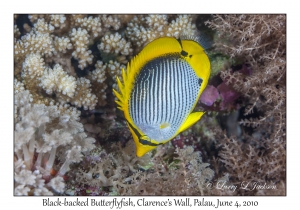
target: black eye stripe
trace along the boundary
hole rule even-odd
[[[139,140],[141,137],[141,136],[139,132],[127,121],[127,122],[130,127],[134,132],[137,136]]]
[[[150,142],[152,141],[142,140],[144,139],[139,139],[139,142],[144,145],[155,146],[162,145],[162,143],[157,144],[155,143]]]

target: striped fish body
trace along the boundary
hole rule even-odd
[[[123,85],[118,78],[120,93],[114,91],[118,99],[117,103],[124,114],[137,147],[137,156],[141,156],[160,145],[167,142],[199,120],[204,112],[192,112],[197,102],[207,83],[210,72],[210,65],[209,60],[202,47],[197,42],[190,40],[177,40],[174,38],[166,37],[155,40],[146,46],[127,66],[127,72],[123,71]]]
[[[162,143],[174,137],[184,121],[191,112],[199,94],[202,79],[198,78],[191,66],[183,59],[176,55],[168,55],[151,60],[145,65],[136,79],[129,102],[129,114],[135,125],[147,136],[151,139],[153,139],[160,143]]]

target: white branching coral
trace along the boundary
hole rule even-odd
[[[20,33],[19,29],[17,25],[14,25],[14,38],[19,38],[21,34]]]
[[[168,19],[167,15],[160,15],[154,14],[156,15],[150,15],[146,17],[145,17],[147,25],[151,28],[152,28],[160,32],[163,32],[165,28],[168,24]]]
[[[45,195],[49,196],[54,194],[45,186],[45,181],[42,177],[38,170],[32,171],[20,168],[15,168],[15,184],[16,186],[14,190],[14,194],[17,195]]]
[[[88,78],[91,81],[93,89],[93,93],[98,97],[98,104],[102,106],[104,106],[106,103],[106,92],[107,84],[105,83],[106,81],[106,71],[107,65],[103,65],[103,62],[101,61],[97,61],[97,62],[95,65],[95,70],[90,73],[89,72]]]
[[[150,28],[146,27],[143,26],[146,25],[146,20],[144,16],[134,16],[134,18],[128,24],[126,31],[127,36],[132,43],[141,49],[143,46],[155,39],[158,38],[157,33],[156,31],[152,31]]]
[[[50,116],[57,118],[59,118],[59,125],[65,130],[66,130],[73,135],[80,133],[83,133],[84,129],[83,130],[83,125],[79,122],[80,118],[80,111],[73,107],[69,106],[71,105],[65,104],[63,105],[52,106],[52,109],[49,108],[48,111]],[[75,136],[74,139],[76,139]],[[51,109],[51,113],[50,111]]]
[[[35,131],[33,127],[23,128],[22,126],[18,125],[17,125],[15,129],[16,129],[15,132],[15,151],[21,150],[23,145],[28,143],[31,139]],[[26,153],[24,154],[27,154],[27,150]],[[29,158],[31,157],[26,157]]]
[[[119,20],[118,18],[111,15],[102,15],[101,18],[103,26],[108,29],[111,27],[115,30],[118,30],[120,28],[121,24],[120,18]]]
[[[16,93],[26,90],[24,88],[24,84],[16,79],[14,79],[14,92]]]
[[[121,28],[122,26],[126,26],[126,24],[135,16],[132,14],[114,14],[110,15],[110,16],[116,19],[118,19],[121,24]],[[103,22],[105,22],[104,19]],[[104,16],[106,15],[101,15]]]
[[[30,190],[30,188],[28,187],[24,187],[26,186],[21,184],[19,185],[16,187],[15,187],[14,191],[14,195],[20,196],[23,195],[28,195],[28,194]]]
[[[43,104],[35,104],[34,103],[33,108],[35,111],[36,112],[30,112],[26,113],[25,110],[24,113],[22,113],[23,110],[19,110],[21,111],[20,114],[25,114],[26,114],[24,119],[22,119],[23,125],[26,129],[27,125],[28,127],[32,127],[35,129],[36,129],[44,125],[45,125],[45,123],[49,122],[49,118],[45,112],[45,105]]]
[[[115,81],[113,85],[111,86],[116,90],[118,90],[117,80],[117,76],[122,82],[122,69],[126,70],[126,66],[122,64],[118,63],[120,62],[110,60],[108,64],[107,65],[107,70],[109,74],[113,79],[113,81]]]
[[[66,52],[67,50],[72,49],[72,44],[70,43],[70,39],[67,37],[55,37],[54,40],[54,47],[57,52],[67,53]]]
[[[85,78],[78,78],[76,81],[75,77],[67,75],[67,74],[62,68],[59,64],[56,64],[53,69],[48,68],[43,75],[40,80],[41,80],[40,86],[49,94],[56,93],[56,96],[59,101],[64,103],[66,102],[70,102],[76,106],[79,107],[83,106],[84,109],[94,109],[97,102],[97,97],[92,93],[91,89],[91,85],[89,80]]]
[[[23,61],[22,70],[22,75],[23,79],[25,77],[32,79],[38,78],[39,77],[43,75],[45,69],[45,65],[44,60],[41,56],[40,54],[36,53],[29,53],[31,54],[27,54],[27,55],[24,62]]]
[[[166,32],[168,25],[168,16],[166,15],[155,15],[141,16],[139,15],[134,17],[128,25],[127,30],[126,28],[126,33],[130,41],[135,45],[139,47],[139,48],[144,46],[148,43],[160,37],[166,36]]]
[[[50,16],[50,24],[54,26],[55,28],[59,28],[61,29],[65,27],[66,27],[66,16],[62,14],[53,14],[51,15]]]
[[[20,83],[17,79],[14,79],[14,91],[15,95],[17,93],[23,92],[25,90],[24,85],[21,81]],[[16,105],[14,108],[14,117],[16,118],[18,117],[18,113]],[[31,100],[32,102],[32,98],[31,95],[28,95],[28,100]],[[16,98],[15,99],[16,101]]]
[[[24,49],[25,45],[24,47],[24,42],[22,40],[18,39],[19,40],[15,39],[14,42],[15,42],[14,45],[14,60],[18,61],[20,60],[24,61],[21,59],[24,58],[26,56],[26,52],[29,52]]]
[[[64,70],[61,65],[57,64],[52,69],[46,66],[44,61],[40,54],[34,54],[32,53],[27,55],[23,63],[22,68],[22,77],[24,80],[25,87],[29,89],[33,89],[36,96],[40,88],[41,89],[45,90],[47,94],[51,95],[51,94],[55,93],[57,101],[63,103],[70,102],[78,107],[82,106],[86,109],[93,109],[97,103],[97,97],[93,94],[92,94],[90,81],[88,79],[82,78],[76,80],[76,78],[67,74]],[[49,101],[47,98],[42,100],[41,96],[38,96],[38,98],[34,97],[35,102],[42,103],[46,101],[50,102],[52,96],[49,96]],[[103,84],[100,91],[104,92],[107,86]],[[97,80],[100,80],[101,75],[100,74]],[[102,76],[105,76],[103,73]]]
[[[91,64],[93,59],[93,55],[91,54],[91,50],[88,50],[88,45],[90,36],[87,31],[87,30],[79,28],[77,29],[73,28],[71,34],[70,33],[72,43],[74,47],[74,52],[73,50],[72,56],[77,59],[78,59],[79,65],[77,66],[81,69],[84,69],[87,65],[87,63]]]
[[[51,24],[46,23],[44,19],[38,19],[36,23],[35,22],[34,27],[33,31],[34,29],[37,32],[45,34],[49,34],[49,33],[53,32],[54,28]]]
[[[29,20],[33,23],[35,23],[40,19],[44,19],[48,20],[49,16],[50,15],[44,14],[29,14],[28,16]]]
[[[24,55],[29,52],[40,53],[38,54],[44,55],[51,56],[54,50],[52,39],[48,33],[42,33],[39,32],[35,33],[30,33],[23,36],[22,36],[20,44],[22,48],[21,52],[17,51],[15,51],[15,54],[19,54],[17,53],[24,54]]]
[[[104,36],[101,41],[102,41],[100,45],[98,45],[99,50],[108,53],[112,53],[118,55],[119,53],[123,55],[128,55],[132,53],[132,48],[131,50],[130,42],[126,42],[126,41],[117,31],[117,33]]]
[[[21,37],[21,39],[15,40],[14,52],[15,56],[15,61],[23,61],[24,57],[29,54],[31,53],[36,54],[40,54],[41,56],[45,56],[49,57],[52,56],[55,51],[53,44],[53,41],[51,33],[53,32],[54,28],[51,24],[46,23],[44,19],[38,19],[34,26],[30,32]]]
[[[89,151],[93,149],[95,147],[94,145],[95,139],[87,136],[87,134],[83,132],[81,132],[74,136],[74,139],[73,139],[75,143],[74,145],[77,145],[82,148],[81,149],[80,151],[83,152]]]
[[[96,95],[93,94],[91,90],[91,84],[89,80],[85,78],[82,77],[77,79],[77,86],[75,91],[76,93],[75,95],[70,102],[76,106],[79,107],[83,107],[85,110],[90,109],[94,109],[97,102],[97,98]]]
[[[193,22],[193,16],[191,15],[179,15],[179,17],[177,17],[175,21],[173,20],[169,26],[168,26],[166,34],[168,36],[170,36],[178,38],[181,36],[179,35],[187,35],[194,36],[196,31],[196,26]]]
[[[18,117],[14,120],[16,120],[15,131],[15,138],[16,143],[15,148],[15,152],[17,152],[18,157],[23,159],[25,164],[27,168],[31,168],[32,160],[36,146],[36,142],[35,131],[38,131],[37,135],[41,134],[38,132],[43,132],[44,127],[50,120],[49,116],[47,116],[47,112],[44,104],[38,104],[30,105],[28,100],[24,100],[24,97],[28,95],[27,91],[17,93],[19,94],[24,93],[24,96],[23,96],[17,96],[15,102],[15,107],[24,103],[24,106],[18,109],[17,109]]]
[[[23,115],[28,112],[31,108],[30,102],[31,103],[33,101],[32,96],[28,91],[22,90],[24,91],[16,91],[15,93],[14,102],[16,110],[16,114],[18,114],[18,120],[21,120],[21,116],[19,115]],[[17,108],[21,106],[23,107],[21,108]],[[22,94],[22,95],[20,94],[21,92]]]
[[[72,149],[67,151],[66,154],[67,159],[71,162],[80,162],[82,158],[81,147],[82,146],[75,146],[73,147],[72,148]]]
[[[80,162],[82,159],[81,147],[79,146],[73,146],[70,150],[66,151],[65,156],[66,154],[66,159],[62,166],[61,167],[58,173],[60,175],[64,175],[67,171],[69,167],[70,164],[73,163]]]
[[[118,61],[114,61],[110,60],[107,66],[108,70],[108,72],[114,80],[115,81],[116,81],[116,77],[120,77],[118,78],[121,79],[122,71],[123,68],[126,69],[126,66],[117,62]]]
[[[48,94],[52,94],[53,92],[57,92],[67,96],[69,97],[73,97],[74,95],[77,84],[76,83],[76,79],[72,76],[67,75],[67,74],[58,63],[53,68],[53,69],[48,68],[44,73],[42,77],[41,76],[41,81],[40,85]]]
[[[137,46],[139,50],[148,43],[160,37],[169,36],[179,38],[179,36],[183,34],[185,35],[194,36],[196,31],[196,27],[194,23],[195,19],[193,15],[180,15],[174,20],[169,24],[167,15],[150,15],[146,16],[136,15],[128,24],[126,31],[126,35],[133,45]]]
[[[55,191],[59,193],[63,193],[65,188],[65,184],[63,178],[61,177],[54,177],[54,178],[50,180],[50,181],[47,185],[53,189]]]
[[[102,61],[97,61],[97,63],[95,65],[95,70],[93,71],[89,74],[91,79],[94,81],[97,81],[99,83],[103,83],[106,79],[106,74],[105,76],[106,70],[106,66],[105,64],[104,66]]]
[[[16,182],[22,183],[26,185],[33,185],[35,182],[35,178],[36,178],[32,173],[31,171],[27,170],[22,170],[20,173],[16,174],[15,179]]]
[[[76,26],[80,26],[82,29],[86,29],[92,37],[93,38],[99,37],[101,34],[102,29],[101,26],[101,22],[99,17],[96,17],[94,18],[90,16],[91,17],[86,17],[80,18],[82,17],[75,18],[75,24]]]
[[[25,195],[29,194],[38,195],[52,195],[52,190],[57,193],[62,193],[64,189],[64,184],[62,178],[52,178],[51,172],[56,166],[60,171],[59,175],[64,175],[69,169],[71,163],[80,161],[82,156],[81,152],[85,152],[89,151],[95,147],[93,143],[96,141],[92,138],[87,136],[83,131],[83,125],[78,122],[79,118],[79,113],[68,106],[54,106],[56,105],[46,106],[43,104],[32,104],[29,90],[15,92],[15,108],[17,115],[15,121],[15,195]],[[50,181],[46,186],[45,180]],[[62,162],[57,166],[55,162]],[[38,156],[35,158],[35,153]]]
[[[44,143],[38,150],[38,152],[44,152],[44,153],[49,151],[52,149],[56,149],[58,146],[63,145],[69,144],[73,139],[72,135],[68,132],[62,131],[58,129],[54,129],[51,133],[45,133],[43,136]]]

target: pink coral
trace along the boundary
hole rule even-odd
[[[232,104],[235,100],[241,96],[241,94],[236,91],[225,83],[226,82],[222,82],[217,88],[220,93],[222,100],[220,107],[221,105],[221,110],[225,109],[228,104]]]
[[[206,89],[203,92],[200,98],[200,101],[204,104],[208,106],[212,106],[215,101],[219,98],[219,93],[217,89],[216,87],[215,89],[215,87],[211,85],[207,85]]]

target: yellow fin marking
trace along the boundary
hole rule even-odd
[[[120,106],[117,108],[122,107],[122,103],[119,101],[114,101]],[[122,108],[121,110],[123,110]]]
[[[127,76],[126,72],[124,68],[122,68],[122,75],[123,81],[127,81]]]
[[[124,95],[124,87],[119,78],[117,76],[117,83],[122,96]]]
[[[113,91],[116,96],[121,103],[123,102],[123,100],[122,95],[115,90],[113,88]]]
[[[113,91],[116,96],[118,100],[119,101],[115,101],[122,109],[121,110],[125,109],[124,108],[124,100],[121,94],[117,92],[117,91],[113,89]]]
[[[200,120],[200,119],[205,112],[193,112],[195,113],[191,113],[186,120],[181,126],[179,129],[178,133],[176,134],[178,134],[185,130],[194,124],[199,120]]]
[[[161,124],[160,125],[160,129],[163,129],[170,126],[170,124],[166,122]]]

